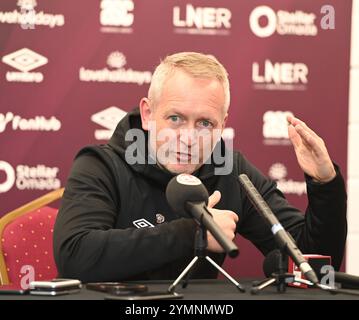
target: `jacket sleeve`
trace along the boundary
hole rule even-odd
[[[347,232],[346,209],[346,194],[344,181],[339,169],[335,164],[336,173],[336,177],[330,182],[323,184],[316,183],[308,176],[305,177],[307,186],[308,204],[305,215],[295,208],[289,205],[282,192],[277,189],[275,182],[265,177],[253,166],[243,158],[243,162],[239,165],[242,171],[247,174],[268,204],[282,225],[293,237],[296,241],[299,248],[303,253],[313,253],[331,256],[333,267],[339,270],[344,253]],[[238,227],[238,232],[248,239],[265,255],[277,247],[270,229],[264,220],[256,211],[243,191],[242,196],[242,214],[243,218]]]
[[[117,218],[118,198],[116,191],[115,181],[111,170],[95,154],[83,154],[75,159],[67,184],[55,225],[54,232],[54,257],[61,277],[77,278],[84,282],[105,281],[120,281],[192,254],[195,231],[195,223],[189,219],[181,219],[151,228],[142,228],[114,229]],[[189,235],[184,238],[183,234]]]

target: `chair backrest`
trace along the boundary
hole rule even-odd
[[[24,206],[9,213],[0,219],[0,283],[18,285],[22,287],[30,281],[35,280],[50,280],[57,277],[57,271],[53,256],[53,230],[58,210],[44,205],[55,200],[62,196],[63,189],[59,189],[31,202]]]
[[[2,245],[2,251],[3,255],[9,282],[21,286],[21,280],[24,276],[28,279],[35,280],[50,280],[57,277],[57,270],[54,262],[52,245],[53,243],[53,228],[57,214],[57,209],[48,207],[44,207],[35,211],[25,214],[8,224],[4,229],[1,237]]]

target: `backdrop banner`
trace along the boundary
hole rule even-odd
[[[85,145],[106,143],[119,120],[146,95],[154,68],[166,55],[181,51],[196,51],[215,55],[228,70],[231,84],[231,99],[230,114],[224,136],[265,174],[278,181],[278,186],[292,204],[304,211],[307,203],[304,175],[299,167],[287,133],[286,114],[293,114],[306,122],[325,140],[332,159],[340,166],[345,179],[347,171],[347,139],[351,10],[352,3],[348,0],[275,0],[271,1],[245,0],[206,1],[202,0],[96,0],[52,0],[0,0],[0,216],[54,189],[64,186],[74,157],[78,150]],[[235,276],[262,276],[262,254],[241,236],[237,240],[241,253],[237,259],[226,262],[225,267]]]

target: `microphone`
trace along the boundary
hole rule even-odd
[[[273,273],[278,272],[279,266],[281,262],[280,260],[281,258],[280,252],[277,248],[267,254],[263,262],[263,271],[266,277],[271,277]],[[359,289],[359,276],[352,275],[342,272],[332,271],[328,271],[334,273],[334,282],[341,284],[341,288],[348,289]],[[318,264],[317,268],[314,267],[314,270],[318,277],[321,277],[326,275],[325,273],[321,274],[321,264]],[[282,265],[284,268],[284,272],[288,272],[288,258],[284,258]]]
[[[169,204],[172,208],[175,211],[186,217],[193,217],[198,223],[203,225],[212,235],[230,257],[236,257],[239,253],[238,247],[230,240],[226,236],[214,220],[211,214],[207,208],[209,194],[207,190],[200,180],[196,177],[188,174],[181,174],[172,178],[168,184],[166,190],[166,197]]]
[[[284,271],[284,272],[288,272],[288,257],[284,255],[281,255],[279,248],[274,250],[268,253],[263,261],[263,271],[266,277],[271,277],[273,273],[275,273],[279,271],[279,266],[283,267]]]
[[[259,193],[246,174],[239,175],[239,180],[242,186],[251,202],[258,212],[265,220],[270,227],[276,241],[278,245],[280,250],[287,253],[293,260],[308,280],[315,284],[320,283],[314,271],[305,258],[297,246],[294,240],[289,233],[285,231],[283,227],[265,201]]]
[[[335,270],[334,274],[335,282],[340,283],[342,288],[351,289],[359,289],[359,276],[352,275],[342,272],[336,272]]]

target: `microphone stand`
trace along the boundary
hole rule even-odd
[[[181,288],[186,288],[188,284],[190,276],[191,271],[197,262],[204,260],[208,261],[211,264],[220,272],[232,283],[235,285],[240,292],[245,292],[244,287],[231,276],[220,266],[210,257],[207,254],[207,247],[208,243],[207,234],[207,230],[203,224],[199,223],[197,226],[197,229],[195,237],[195,255],[191,262],[187,266],[173,283],[168,287],[168,292],[173,293],[176,287],[181,280],[186,276]]]
[[[277,288],[277,293],[286,293],[286,285],[289,283],[300,282],[300,279],[296,279],[294,275],[286,272],[285,263],[287,256],[282,250],[279,250],[278,256],[278,260],[277,271],[271,274],[271,277],[267,278],[262,281],[258,282],[258,281],[253,282],[251,290],[251,294],[257,294],[264,289],[273,284],[275,284]]]
[[[300,283],[326,291],[332,294],[343,294],[359,296],[359,290],[351,290],[328,286],[320,283],[314,284],[310,281],[304,279],[298,278],[293,274],[286,272],[287,254],[282,251],[283,250],[278,250],[278,262],[276,266],[276,271],[271,274],[271,277],[265,279],[261,281],[255,281],[252,283],[251,294],[257,294],[269,286],[273,284],[277,287],[277,293],[285,293],[286,291],[287,284],[292,283]]]

